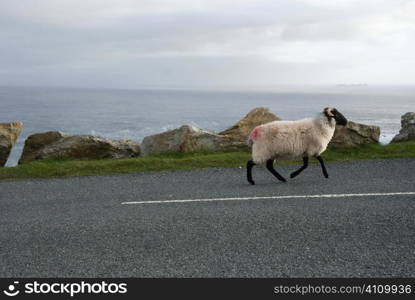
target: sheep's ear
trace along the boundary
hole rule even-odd
[[[333,111],[333,109],[329,107],[326,107],[324,110],[324,114],[328,117],[334,117],[334,115],[332,111]]]

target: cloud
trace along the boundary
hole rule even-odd
[[[373,83],[413,83],[413,77],[408,70],[415,62],[413,58],[415,25],[413,17],[415,10],[414,1],[369,0],[364,2],[352,0],[287,0],[283,1],[259,0],[210,0],[140,0],[60,0],[3,0],[0,14],[0,79],[4,84],[71,85],[83,85],[125,87],[136,87],[142,85],[177,85],[184,86],[225,84],[236,85],[255,85],[289,83],[337,83],[346,80]]]

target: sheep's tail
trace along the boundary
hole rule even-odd
[[[251,135],[250,135],[247,140],[247,144],[249,147],[253,147],[252,146],[254,142],[251,137]]]
[[[254,143],[260,136],[260,127],[256,127],[251,133],[248,138],[247,142],[248,146],[250,146],[251,147]]]

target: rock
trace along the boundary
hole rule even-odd
[[[348,121],[348,124],[345,126],[337,126],[333,137],[329,145],[329,146],[342,147],[347,147],[373,143],[378,143],[380,134],[380,127],[376,126],[367,125]]]
[[[38,159],[42,159],[41,154],[42,150],[48,146],[66,137],[69,137],[69,135],[59,131],[50,131],[48,132],[35,134],[31,135],[26,139],[22,155],[19,161],[19,164],[24,163],[30,162]]]
[[[405,141],[414,140],[415,140],[415,112],[408,112],[401,116],[401,128],[399,134],[398,134],[392,139],[392,143]]]
[[[145,137],[141,146],[143,155],[149,155],[166,152],[186,152],[184,153],[199,151],[230,151],[237,150],[241,147],[245,147],[247,146],[235,143],[228,137],[219,135],[193,126],[184,125],[180,128],[161,133]]]
[[[21,133],[23,127],[23,123],[21,122],[12,122],[10,123],[0,123],[0,167],[5,165],[10,154],[11,150],[15,143],[16,143],[17,139]]]
[[[51,131],[32,135],[27,138],[19,164],[26,163],[36,160],[69,158],[74,159],[97,159],[110,158],[114,159],[136,157],[140,155],[140,145],[130,140],[114,140],[88,135],[70,135],[57,131]]]
[[[224,131],[220,132],[219,135],[226,136],[234,140],[242,143],[246,143],[249,135],[256,126],[267,123],[272,121],[281,120],[280,118],[271,112],[268,108],[262,107],[258,107],[251,110],[245,117],[229,128]]]
[[[234,125],[223,132],[217,133],[206,131],[196,127],[185,125],[179,128],[151,136],[145,137],[142,143],[142,151],[143,155],[148,155],[166,152],[183,152],[210,151],[214,152],[219,151],[231,151],[248,150],[247,139],[251,132],[256,126],[276,120],[280,120],[277,116],[270,112],[268,108],[259,107],[252,110],[242,119]]]

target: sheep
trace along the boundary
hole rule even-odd
[[[291,179],[297,176],[308,167],[309,157],[315,157],[320,163],[324,177],[328,179],[328,174],[323,160],[321,154],[326,150],[327,146],[334,134],[336,124],[346,126],[348,120],[338,111],[334,108],[326,107],[323,111],[314,118],[305,119],[294,121],[275,121],[255,127],[248,138],[248,145],[252,147],[252,159],[247,162],[247,179],[250,184],[255,185],[252,176],[252,169],[254,165],[265,163],[268,170],[280,181],[286,182],[286,179],[277,172],[273,166],[275,160],[291,160],[303,157],[303,166],[289,175]]]

